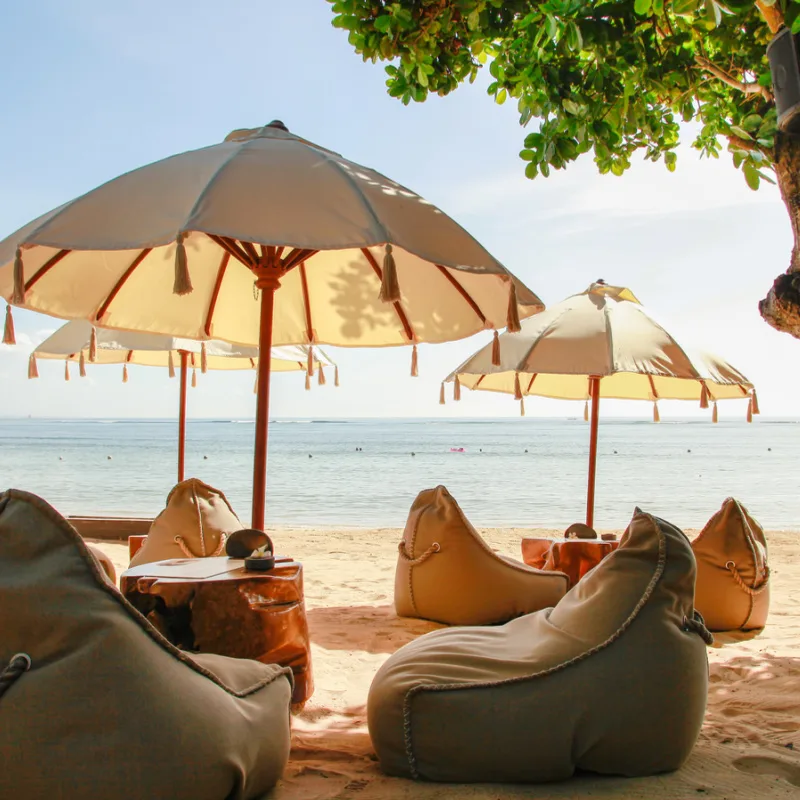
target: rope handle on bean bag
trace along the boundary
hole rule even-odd
[[[32,661],[30,656],[24,653],[18,653],[13,656],[6,667],[0,673],[0,697],[26,672],[32,667]]]
[[[441,548],[439,543],[435,542],[419,557],[413,560],[406,551],[405,541],[401,541],[398,546],[398,551],[401,557],[411,566],[419,565],[436,553],[440,552]]]
[[[769,567],[765,565],[764,572],[764,578],[762,584],[757,588],[751,588],[745,583],[733,561],[729,561],[724,565],[731,573],[734,580],[744,592],[752,596],[756,596],[760,594],[767,588],[770,576],[770,571]]]

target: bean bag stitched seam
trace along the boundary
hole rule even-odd
[[[240,691],[235,690],[227,685],[215,674],[200,665],[165,639],[124,597],[121,593],[104,578],[101,568],[91,555],[77,530],[47,503],[35,495],[18,489],[8,489],[4,498],[0,498],[0,513],[6,506],[9,498],[15,498],[28,503],[45,515],[67,539],[76,544],[80,556],[89,568],[92,576],[101,589],[115,600],[153,641],[168,653],[194,671],[202,675],[233,696],[241,698],[251,695],[285,675],[293,682],[291,670],[287,668]]]
[[[643,594],[627,618],[606,640],[569,660],[533,674],[503,680],[469,684],[444,684],[434,685],[418,684],[407,691],[403,704],[403,720],[405,749],[411,774],[414,779],[420,778],[413,749],[411,710],[411,703],[415,696],[425,691],[436,692],[460,690],[465,691],[492,688],[523,683],[552,675],[589,658],[605,649],[619,639],[627,630],[647,603],[664,573],[666,562],[666,537],[650,515],[646,515],[658,536],[659,542],[658,561],[654,572]]]
[[[183,483],[192,482],[209,490],[215,494],[219,495],[235,518],[240,521],[236,513],[227,498],[223,492],[197,478],[190,478],[185,481],[175,485],[170,491],[167,497],[166,505],[168,505],[173,495]]]
[[[451,497],[456,510],[468,533],[491,558],[502,565],[513,569],[524,574],[532,574],[546,576],[561,576],[568,585],[568,576],[564,573],[556,571],[547,571],[537,569],[510,559],[503,558],[490,548],[483,538],[467,519],[458,503]]]

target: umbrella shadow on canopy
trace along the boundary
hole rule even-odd
[[[188,373],[191,368],[191,385],[196,387],[196,370],[258,370],[259,349],[216,340],[201,342],[169,336],[94,328],[89,322],[76,320],[63,325],[39,345],[29,358],[28,378],[39,378],[37,359],[65,361],[65,379],[70,380],[70,363],[78,363],[80,377],[86,377],[86,362],[102,365],[123,364],[123,382],[128,382],[128,364],[168,368],[171,378],[178,376],[180,380],[178,427],[178,481],[184,481]],[[272,349],[271,370],[281,372],[304,372],[306,377],[306,389],[310,389],[310,377],[316,370],[321,384],[325,382],[323,368],[328,365],[335,368],[335,386],[339,385],[338,366],[318,348],[314,351],[304,346],[285,346]]]
[[[541,301],[451,218],[413,192],[374,171],[292,134],[277,120],[262,128],[235,131],[219,144],[183,153],[126,173],[29,223],[0,243],[0,293],[10,304],[68,319],[83,319],[102,327],[165,334],[201,340],[222,339],[270,351],[273,344],[393,346],[460,339],[490,327],[518,330],[520,320],[543,309]],[[253,491],[253,528],[264,526],[270,360],[259,363]],[[391,315],[375,314],[379,302],[402,309],[413,335]],[[352,322],[364,314],[371,326]]]
[[[703,408],[714,406],[713,421],[717,421],[716,401],[724,399],[748,399],[748,421],[759,411],[754,385],[744,375],[722,359],[684,347],[644,309],[630,289],[612,286],[598,280],[582,293],[573,296],[522,322],[519,333],[504,333],[456,368],[444,381],[454,383],[454,397],[459,400],[461,385],[470,389],[514,394],[523,415],[525,395],[586,401],[585,419],[589,420],[588,403],[592,405],[586,519],[586,525],[593,526],[597,446],[600,398],[652,401],[655,421],[660,421],[657,402],[661,399],[694,400]],[[445,402],[443,383],[439,402]]]

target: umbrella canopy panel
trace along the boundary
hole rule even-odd
[[[260,305],[252,273],[267,264],[280,264],[272,324],[272,344],[326,343],[343,346],[382,346],[451,341],[487,328],[503,328],[511,316],[524,318],[544,308],[538,297],[514,277],[459,225],[420,196],[380,174],[300,138],[273,124],[259,129],[234,132],[224,143],[177,155],[127,173],[33,221],[0,244],[0,294],[11,303],[59,317],[85,319],[102,326],[202,339],[217,338],[249,345],[259,345]],[[380,300],[389,244],[399,295]]]
[[[591,377],[600,378],[600,398],[641,400],[675,399],[684,400],[703,400],[704,386],[708,400],[744,398],[752,392],[753,385],[742,373],[720,358],[683,346],[641,306],[629,289],[596,283],[580,294],[573,296],[522,322],[520,333],[499,335],[499,349],[489,344],[469,358],[448,376],[447,381],[453,381],[457,375],[462,386],[473,389],[549,397],[559,399],[587,400],[591,398]]]
[[[179,363],[178,354],[183,351],[193,356],[191,366],[200,367],[202,352],[205,348],[207,368],[215,370],[241,370],[257,368],[258,362],[258,349],[216,340],[201,342],[162,335],[102,329],[96,329],[96,350],[94,364],[117,364],[124,363],[163,367],[169,366],[171,352],[173,364]],[[65,324],[39,345],[33,354],[36,359],[63,359],[78,362],[83,352],[84,360],[88,362],[91,346],[92,324],[81,320],[76,320]],[[309,346],[285,346],[272,348],[271,371],[292,371],[307,370]],[[320,348],[312,348],[313,369],[323,366],[336,366]]]

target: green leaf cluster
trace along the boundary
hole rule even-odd
[[[773,36],[754,0],[551,0],[330,0],[334,14],[333,25],[347,30],[351,46],[366,60],[387,61],[387,91],[404,103],[424,101],[430,93],[446,95],[487,67],[492,79],[487,91],[497,103],[516,102],[521,125],[537,128],[526,136],[521,154],[527,177],[546,176],[590,151],[601,173],[623,174],[636,151],[675,170],[682,123],[698,123],[692,145],[705,156],[718,158],[726,143],[735,165],[753,190],[770,177],[777,126],[766,47]],[[800,31],[800,0],[766,0],[763,5],[777,5],[787,26]]]

